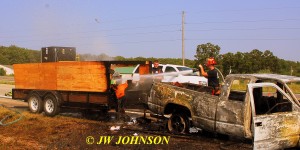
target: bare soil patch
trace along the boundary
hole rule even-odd
[[[130,125],[123,119],[118,120],[114,119],[96,120],[89,120],[78,115],[69,115],[63,114],[53,117],[47,117],[42,114],[33,114],[23,109],[22,113],[23,117],[22,120],[7,126],[0,126],[0,149],[128,149],[188,149],[192,150],[205,149],[251,149],[251,145],[243,142],[230,139],[231,140],[213,136],[213,134],[199,134],[187,136],[179,136],[161,132],[144,132],[139,129],[143,129],[144,125],[135,124]],[[127,136],[131,137],[135,135],[144,137],[149,136],[171,136],[168,144],[124,144],[116,144],[117,140],[120,136]],[[11,117],[9,121],[16,119],[18,114],[16,114],[6,107],[0,106],[0,120],[9,114],[16,115]],[[0,98],[0,104],[4,104],[8,106],[25,106],[27,103],[19,102],[15,102],[11,100],[11,105],[8,100],[4,100]],[[109,144],[97,144],[99,141],[101,136],[114,136],[114,140]],[[119,131],[112,131],[109,129],[113,126],[119,126],[121,127]],[[93,137],[94,141],[92,144],[87,142],[88,137]],[[110,112],[109,114],[110,118],[115,118],[116,113]]]

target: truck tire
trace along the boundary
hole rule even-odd
[[[60,110],[59,104],[59,100],[52,94],[47,94],[44,98],[44,111],[46,116],[52,117],[58,114]]]
[[[188,118],[187,115],[178,113],[172,113],[172,114],[167,123],[167,125],[169,132],[176,134],[182,134],[189,133],[190,123]]]
[[[36,93],[32,93],[32,95],[31,93],[28,99],[28,104],[30,111],[30,112],[35,113],[41,113],[43,110],[43,102],[40,96]]]

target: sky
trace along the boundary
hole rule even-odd
[[[222,1],[218,0],[25,0],[0,0],[1,7],[0,12],[1,19],[0,28],[0,45],[5,46],[14,45],[30,49],[39,50],[43,47],[54,46],[76,47],[78,54],[99,54],[104,53],[110,56],[173,58],[182,58],[182,13],[184,10],[184,40],[185,58],[193,59],[196,52],[197,45],[204,44],[209,42],[221,47],[220,54],[242,52],[249,52],[255,48],[261,51],[270,50],[276,56],[283,59],[295,61],[300,61],[299,53],[300,33],[300,0],[253,0],[249,1],[231,0]]]

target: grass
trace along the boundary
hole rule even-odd
[[[15,85],[15,82],[13,81],[6,81],[0,80],[0,84],[6,84],[11,85]]]
[[[4,119],[3,121],[1,122],[4,124],[6,124],[15,120],[16,120],[22,116],[22,115],[14,111],[7,109],[7,108],[0,105],[0,120]],[[5,119],[3,118],[7,118]]]
[[[241,83],[239,84],[233,84],[231,87],[232,90],[242,91],[246,91],[246,87],[247,89],[246,83]],[[293,94],[299,94],[300,92],[300,83],[289,83],[288,85],[290,89],[295,93]],[[274,88],[270,87],[264,87],[263,90],[263,92],[276,92],[276,90]]]
[[[12,76],[0,76],[0,84],[5,84],[14,85],[15,84],[14,77]]]
[[[19,121],[13,124],[5,126],[0,126],[0,149],[4,148],[7,149],[17,148],[24,149],[28,149],[32,147],[36,147],[33,149],[46,149],[49,145],[53,145],[53,143],[68,143],[71,137],[79,140],[85,139],[85,137],[81,137],[82,133],[89,130],[91,125],[97,126],[101,126],[100,122],[95,121],[69,117],[61,116],[60,115],[53,117],[47,117],[41,114],[33,114],[27,111],[22,112],[23,118]],[[15,112],[4,107],[0,106],[0,120],[8,115],[12,116],[4,123],[10,122],[18,118],[21,115],[16,113]],[[77,141],[71,141],[75,143]]]
[[[288,85],[295,94],[300,94],[300,83],[289,83]]]

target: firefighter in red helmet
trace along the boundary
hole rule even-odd
[[[209,69],[209,71],[207,72],[205,72],[202,65],[200,63],[199,65],[200,71],[202,75],[208,79],[208,86],[209,86],[213,87],[213,91],[212,94],[215,95],[219,95],[220,93],[219,85],[218,74],[217,70],[215,69],[215,65],[217,64],[214,58],[212,57],[211,57],[207,59],[206,65]]]

